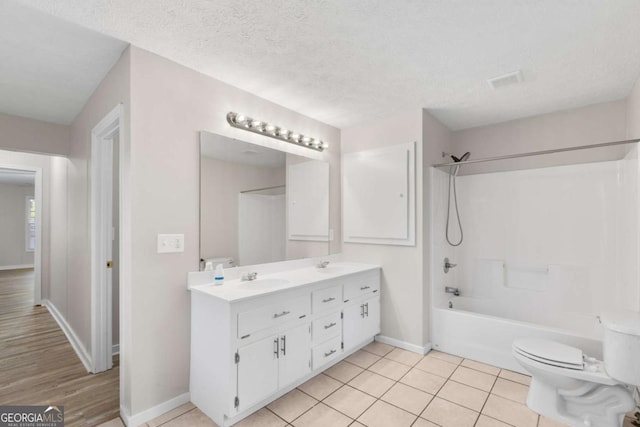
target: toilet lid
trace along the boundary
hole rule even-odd
[[[581,350],[567,345],[548,340],[536,339],[519,339],[513,342],[513,349],[523,356],[539,362],[559,367],[579,370],[583,370],[583,354]]]

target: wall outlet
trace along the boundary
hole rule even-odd
[[[184,234],[158,234],[157,241],[157,253],[171,253],[184,252]]]

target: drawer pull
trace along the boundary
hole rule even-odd
[[[328,357],[335,353],[336,353],[337,350],[335,349],[333,349],[329,352],[325,352],[324,355],[326,357]]]
[[[335,300],[335,298],[334,297],[330,297],[330,298],[323,299],[322,302],[323,303],[327,303]]]
[[[325,330],[333,327],[337,325],[335,324],[337,323],[333,322],[329,324],[324,326],[324,328]]]
[[[370,289],[370,286],[366,285],[368,286],[360,287],[361,292],[362,291],[365,290]]]
[[[289,314],[292,313],[289,311],[284,311],[281,313],[277,313],[273,315],[273,318],[276,319]]]

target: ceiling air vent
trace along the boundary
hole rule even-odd
[[[487,80],[491,88],[496,89],[504,88],[504,87],[520,83],[523,81],[523,78],[521,70],[516,71],[512,72],[496,77]]]

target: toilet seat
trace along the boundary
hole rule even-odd
[[[583,352],[579,349],[563,344],[548,340],[536,339],[520,339],[513,342],[513,350],[522,356],[540,363],[560,368],[576,370],[584,370],[584,359]]]

